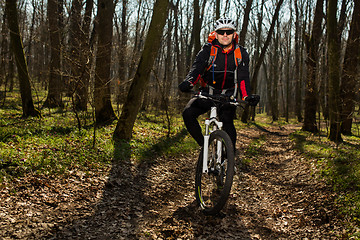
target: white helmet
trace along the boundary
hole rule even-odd
[[[222,28],[230,28],[234,30],[236,30],[236,24],[234,20],[228,17],[222,17],[218,19],[215,23],[214,28],[215,26],[215,31],[216,31]]]

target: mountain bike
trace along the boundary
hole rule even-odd
[[[223,95],[210,95],[202,93],[195,96],[213,101],[213,106],[210,111],[210,117],[205,120],[205,125],[204,144],[199,156],[196,168],[195,183],[195,193],[197,202],[205,214],[214,215],[220,212],[226,203],[229,196],[232,185],[234,173],[235,157],[234,149],[232,141],[227,133],[222,128],[223,123],[218,120],[218,112],[222,104],[231,104],[237,106],[242,106],[241,103],[248,103],[245,101],[236,101],[231,97]]]

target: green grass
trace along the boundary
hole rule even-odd
[[[326,135],[313,135],[309,133],[299,131],[292,134],[291,137],[295,142],[296,148],[315,164],[317,168],[316,174],[321,177],[329,183],[337,194],[337,203],[342,214],[358,225],[360,224],[360,136],[343,136],[344,140],[344,144],[337,145],[327,139]]]
[[[94,145],[94,124],[90,113],[80,113],[80,119],[83,127],[79,130],[75,114],[70,111],[55,109],[42,109],[42,118],[34,118],[22,119],[21,105],[20,98],[16,98],[18,93],[8,93],[6,104],[8,103],[12,106],[0,108],[0,182],[7,181],[30,174],[62,175],[74,170],[88,171],[95,169],[110,167],[114,160],[130,160],[135,163],[140,163],[145,161],[153,162],[156,156],[166,155],[170,157],[190,152],[198,149],[197,145],[184,128],[180,114],[174,114],[171,118],[171,130],[168,134],[166,118],[163,113],[151,114],[142,113],[135,123],[132,140],[127,143],[115,143],[112,137],[117,122],[107,126],[96,128],[95,141]]]
[[[92,147],[93,138],[91,129],[84,129],[78,130],[75,126],[75,121],[70,114],[66,117],[56,114],[39,118],[22,119],[10,116],[8,111],[1,111],[0,115],[2,119],[0,134],[0,154],[1,168],[0,175],[3,179],[22,176],[26,173],[45,174],[51,174],[64,173],[73,169],[81,169],[85,170],[100,167],[110,162],[112,153],[112,144],[106,140],[110,140],[111,130],[108,128],[99,129],[99,136],[97,147]]]
[[[143,115],[137,119],[133,131],[133,140],[131,141],[132,149],[132,154],[131,156],[139,161],[151,161],[155,157],[161,155],[165,155],[170,157],[179,155],[197,150],[199,148],[197,144],[184,127],[183,121],[180,114],[173,115],[171,119],[171,128],[170,135],[168,134],[167,123],[164,116],[152,114],[146,114],[148,115]]]
[[[263,144],[266,142],[266,136],[264,135],[262,135],[258,138],[253,140],[249,145],[245,152],[245,158],[250,159],[256,159],[261,155],[262,155],[264,151],[262,149]]]

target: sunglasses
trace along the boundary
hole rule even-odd
[[[232,30],[217,30],[216,33],[220,35],[224,35],[226,33],[228,35],[230,35],[234,33],[234,30],[230,29]]]

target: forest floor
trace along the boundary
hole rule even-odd
[[[129,160],[115,160],[108,169],[88,172],[75,171],[68,173],[66,177],[57,177],[28,175],[6,184],[0,190],[0,239],[7,239],[343,239],[345,228],[334,202],[336,196],[326,184],[314,174],[315,168],[312,162],[304,158],[294,147],[295,143],[289,138],[289,134],[299,129],[301,125],[273,125],[265,128],[252,123],[248,128],[238,130],[237,153],[238,169],[227,205],[219,216],[205,216],[196,205],[194,191],[194,175],[198,152],[185,153],[178,157],[157,157],[150,162],[138,164]],[[252,149],[254,153],[252,158],[240,167],[239,158]]]

